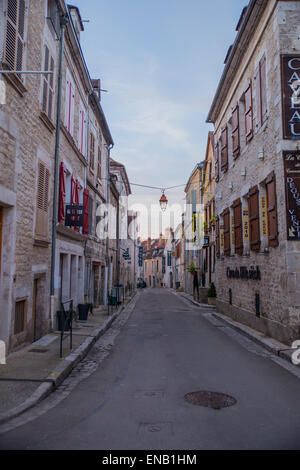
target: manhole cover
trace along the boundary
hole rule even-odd
[[[29,352],[38,353],[45,353],[49,350],[45,349],[40,349],[37,348],[29,350]]]
[[[194,392],[186,394],[184,398],[188,403],[199,406],[208,407],[215,409],[219,409],[232,406],[236,404],[236,399],[228,395],[222,393],[205,391],[197,391],[199,392]]]

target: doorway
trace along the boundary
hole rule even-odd
[[[33,342],[37,341],[46,333],[48,326],[46,322],[45,313],[45,275],[40,276],[34,279],[33,290],[32,322],[33,324],[32,340]]]

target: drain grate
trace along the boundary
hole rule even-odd
[[[29,352],[38,353],[45,353],[49,350],[48,349],[44,349],[34,348],[35,349],[30,349]]]
[[[184,398],[188,403],[199,406],[208,407],[218,410],[219,409],[228,407],[232,406],[236,404],[236,399],[231,396],[222,393],[205,391],[197,391],[199,392],[194,392],[186,394]]]

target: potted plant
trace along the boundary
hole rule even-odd
[[[217,294],[216,293],[216,288],[214,284],[215,283],[212,283],[208,291],[208,304],[211,305],[216,305],[216,298]]]
[[[192,262],[189,269],[189,272],[193,275],[195,274],[196,270],[194,263]]]
[[[213,216],[210,220],[210,224],[213,228],[215,225],[215,216]]]

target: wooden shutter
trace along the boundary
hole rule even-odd
[[[250,237],[250,244],[251,250],[255,251],[259,251],[261,245],[260,236],[259,212],[259,191],[257,186],[256,186],[250,190],[249,195],[249,215]]]
[[[89,231],[89,190],[85,189],[84,188],[83,197],[84,213],[83,232],[84,235],[88,235]]]
[[[48,211],[49,193],[50,173],[48,169],[43,162],[39,161],[38,166],[38,173],[37,194],[36,217],[36,227],[35,232],[37,236],[42,237],[48,237]]]
[[[102,172],[102,159],[101,148],[99,145],[98,150],[98,160],[97,173],[97,177],[100,181],[101,180]]]
[[[215,181],[218,182],[219,182],[219,143],[216,141],[215,142],[214,150],[215,162]],[[215,138],[216,140],[216,135],[215,134]]]
[[[240,198],[233,203],[234,221],[235,246],[235,253],[238,254],[242,255],[243,253],[243,233],[242,212],[242,204]]]
[[[219,217],[216,217],[216,255],[218,259],[220,256],[220,221]]]
[[[261,106],[262,120],[262,124],[266,121],[268,109],[267,111],[267,92],[266,71],[266,58],[265,56],[261,59],[260,64],[260,69],[261,89]]]
[[[239,106],[237,105],[234,109],[232,115],[232,141],[233,157],[236,158],[239,156],[240,150],[240,146],[239,125]]]
[[[78,143],[78,147],[81,153],[86,157],[86,112],[82,104],[80,105],[79,114],[79,122]]]
[[[227,126],[222,130],[221,137],[221,168],[224,173],[228,171],[228,130]]]
[[[60,178],[59,199],[59,208],[58,221],[63,224],[65,223],[65,208],[66,188],[66,170],[63,162],[61,162],[60,169]]]
[[[95,138],[93,134],[91,132],[90,135],[90,168],[93,172],[94,168],[94,164],[95,148]]]
[[[73,136],[74,130],[74,118],[75,96],[75,87],[69,71],[67,69],[66,84],[66,89],[65,110],[65,126],[71,135],[72,136]]]
[[[230,256],[231,252],[230,235],[230,213],[229,209],[227,209],[223,212],[224,230],[224,253],[226,256]]]
[[[245,96],[245,125],[246,139],[246,143],[249,143],[253,136],[253,117],[252,106],[253,108],[252,99],[252,85],[250,81],[248,88],[246,89]]]
[[[9,65],[12,70],[22,70],[23,66],[24,44],[25,22],[25,0],[7,0],[6,34],[5,41],[5,52],[4,56],[5,62]]]
[[[276,247],[279,245],[278,234],[278,226],[277,209],[276,186],[275,173],[274,175],[274,171],[266,180],[267,202],[268,217],[269,237],[269,246]]]

